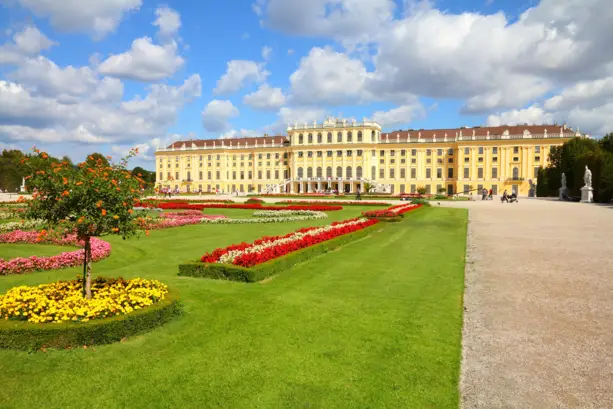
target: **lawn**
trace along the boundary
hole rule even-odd
[[[16,244],[0,243],[0,257],[6,260],[18,257],[24,257],[37,256],[42,257],[58,255],[64,252],[78,250],[78,247],[49,245],[45,244],[41,245],[33,244],[24,244],[18,243]]]
[[[184,303],[185,315],[153,331],[118,344],[65,351],[29,353],[0,350],[0,401],[3,407],[18,408],[162,408],[171,407],[228,408],[457,408],[462,316],[462,300],[467,211],[458,209],[430,208],[407,214],[404,222],[383,224],[369,237],[299,265],[263,283],[255,284],[177,277],[177,264],[220,246],[292,231],[301,226],[326,224],[358,215],[366,207],[330,212],[330,219],[265,225],[197,225],[154,231],[147,237],[126,241],[107,237],[113,246],[112,256],[93,265],[94,274],[157,278],[178,290]],[[73,278],[81,269],[71,269],[0,278],[0,292],[17,285]]]

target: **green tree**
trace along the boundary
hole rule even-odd
[[[139,202],[141,188],[143,183],[142,179],[133,177],[126,169],[128,159],[136,154],[138,150],[134,150],[118,164],[111,164],[101,158],[93,159],[90,154],[88,163],[81,163],[74,169],[67,161],[55,162],[46,153],[35,150],[32,160],[25,160],[26,165],[40,160],[43,166],[34,165],[26,184],[34,192],[32,200],[28,201],[26,217],[45,220],[50,228],[59,228],[66,232],[76,232],[79,239],[84,241],[83,276],[83,292],[85,297],[91,298],[91,238],[111,234],[120,235],[125,239],[137,233],[139,226],[133,212],[133,206]]]
[[[549,190],[547,172],[543,167],[539,167],[537,177],[537,196],[540,197],[544,197],[549,196]]]
[[[89,155],[88,156],[85,162],[85,166],[88,167],[94,167],[98,166],[98,163],[101,163],[106,166],[109,166],[109,157],[106,157],[100,153],[93,153]]]

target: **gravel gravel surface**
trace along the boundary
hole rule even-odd
[[[469,230],[464,302],[463,355],[460,386],[462,408],[557,408],[613,408],[613,207],[532,199],[524,199],[514,204],[501,204],[499,200],[440,204],[446,206],[469,208]]]

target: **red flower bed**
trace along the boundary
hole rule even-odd
[[[348,205],[361,205],[366,206],[370,205],[389,206],[389,203],[384,202],[348,200],[338,201],[320,200],[322,201],[311,201],[289,200],[284,200],[276,203],[279,204],[292,204],[315,205],[341,205],[339,206]]]
[[[201,258],[201,262],[212,263],[227,263],[247,267],[251,267],[282,256],[295,251],[356,231],[361,230],[379,222],[374,219],[352,219],[341,222],[335,222],[328,226],[304,228],[284,236],[263,237],[250,244],[242,243],[222,248],[206,254]]]
[[[394,217],[416,209],[422,206],[422,204],[401,204],[403,205],[398,205],[382,210],[371,211],[363,212],[362,214],[367,217],[371,218],[380,217]]]
[[[323,211],[331,211],[342,210],[342,206],[322,206],[324,205],[317,206],[313,205],[299,206],[263,206],[259,204],[195,204],[171,202],[160,203],[155,206],[143,202],[142,207],[157,207],[166,210],[201,210],[207,208],[243,209],[254,210],[300,210]]]

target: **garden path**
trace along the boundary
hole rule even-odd
[[[594,408],[613,407],[613,233],[613,207],[609,206],[528,199],[515,204],[502,204],[498,201],[484,202],[441,203],[441,206],[469,207],[469,220],[463,340],[463,358],[461,374],[461,407],[466,408]]]

